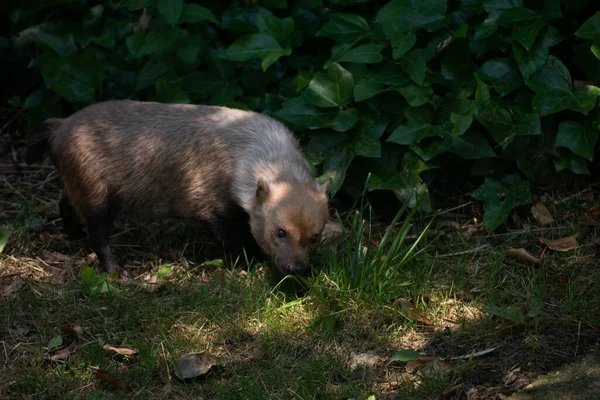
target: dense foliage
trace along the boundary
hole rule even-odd
[[[502,223],[512,208],[530,202],[529,182],[548,182],[568,174],[588,174],[588,163],[593,159],[600,126],[596,105],[600,90],[600,17],[596,0],[402,0],[380,1],[358,0],[288,0],[202,1],[202,5],[182,0],[128,0],[122,1],[38,0],[12,4],[10,30],[0,41],[5,77],[9,77],[4,94],[13,106],[27,108],[31,131],[46,117],[64,115],[92,102],[119,98],[215,104],[262,111],[288,123],[301,137],[307,154],[321,180],[332,179],[333,188],[357,197],[370,171],[369,190],[392,190],[403,203],[415,204],[416,194],[428,195],[428,186],[458,165],[456,175],[474,175],[483,183],[473,194],[486,207],[485,227],[491,231]]]

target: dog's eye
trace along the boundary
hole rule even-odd
[[[311,244],[315,244],[318,240],[319,239],[319,235],[317,234],[315,234],[311,236],[310,241]]]
[[[280,238],[284,238],[286,237],[286,233],[283,229],[279,228],[277,231],[277,236]]]

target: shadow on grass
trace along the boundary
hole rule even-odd
[[[589,246],[583,245],[572,254],[548,254],[543,267],[530,266],[506,258],[505,251],[510,244],[540,253],[535,232],[485,238],[465,238],[454,234],[445,236],[426,253],[402,267],[385,293],[375,296],[349,289],[334,268],[308,279],[308,288],[288,281],[279,286],[265,268],[217,268],[197,261],[215,257],[214,245],[202,239],[202,228],[175,224],[123,225],[114,239],[116,248],[135,275],[168,263],[174,270],[163,290],[148,292],[132,285],[118,287],[114,293],[89,295],[79,276],[82,265],[91,264],[81,243],[68,243],[53,221],[42,227],[16,234],[0,259],[3,272],[20,274],[26,282],[16,295],[0,299],[0,332],[5,357],[0,373],[0,396],[8,398],[119,398],[250,398],[365,398],[375,392],[377,399],[396,398],[412,399],[437,397],[457,398],[471,389],[471,398],[510,394],[532,381],[533,375],[550,370],[585,352],[597,338],[592,322],[599,319],[600,278]],[[412,349],[432,357],[448,359],[492,348],[497,348],[486,356],[451,361],[449,375],[408,374],[403,363],[386,363],[397,350]],[[226,360],[225,366],[197,379],[181,382],[172,376],[173,361],[188,352],[207,351]],[[57,350],[47,350],[51,338],[61,335],[64,348],[74,341],[59,329],[64,325],[83,327],[75,352],[59,363],[48,360]],[[122,391],[94,378],[89,367],[101,367],[128,383],[131,392]],[[106,343],[118,346],[136,346],[140,353],[130,357],[117,356],[101,348]],[[509,319],[492,316],[483,309],[491,304],[508,313]],[[367,355],[368,363],[352,367],[355,355]],[[535,298],[541,299],[541,311],[529,316]],[[573,227],[556,228],[557,236]],[[415,308],[407,311],[406,301]]]

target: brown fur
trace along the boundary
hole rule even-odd
[[[211,106],[177,105],[129,101],[111,101],[90,106],[63,120],[53,119],[46,122],[47,134],[29,150],[27,161],[40,159],[44,141],[64,185],[65,195],[61,203],[61,213],[66,224],[73,225],[73,218],[68,217],[71,210],[87,225],[91,241],[103,268],[110,271],[117,267],[108,244],[108,237],[114,218],[121,212],[159,217],[177,217],[201,219],[209,222],[219,239],[228,242],[230,253],[239,252],[245,236],[244,218],[249,218],[250,232],[262,250],[273,258],[278,268],[284,273],[305,272],[309,253],[315,246],[309,243],[312,235],[320,235],[327,221],[327,187],[322,187],[315,182],[292,134],[280,123],[266,116],[256,113]],[[276,235],[280,228],[289,233],[285,240]]]

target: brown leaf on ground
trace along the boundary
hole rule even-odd
[[[598,225],[598,221],[600,213],[600,206],[598,205],[594,205],[596,206],[591,207],[585,214],[578,219],[578,223],[589,226],[594,226]]]
[[[66,324],[65,324],[61,326],[61,332],[65,333],[65,334],[70,336],[77,340],[81,337],[82,332],[82,328],[79,326],[73,326]]]
[[[158,277],[156,273],[151,271],[148,271],[143,274],[130,281],[135,285],[147,291],[152,292],[166,288],[165,282],[158,282]]]
[[[409,372],[414,373],[418,372],[422,375],[428,377],[442,376],[446,374],[452,370],[452,365],[450,362],[434,357],[420,357],[408,361],[406,365],[406,370]]]
[[[76,343],[72,343],[71,345],[65,348],[59,350],[49,359],[52,361],[59,361],[66,360],[70,355],[74,353],[77,347]]]
[[[529,263],[540,265],[542,264],[542,261],[538,258],[532,255],[526,250],[523,248],[516,249],[511,247],[510,246],[506,253],[507,256]]]
[[[122,389],[127,390],[128,386],[124,380],[115,377],[109,373],[109,372],[102,368],[97,368],[91,367],[91,371],[94,376],[100,380]]]
[[[222,363],[220,359],[206,352],[198,352],[196,353],[190,353],[183,356],[178,360],[174,370],[175,376],[182,380],[205,375],[214,366],[221,365]]]
[[[326,225],[323,231],[321,236],[321,240],[320,244],[328,249],[335,249],[339,245],[343,238],[343,229],[342,225],[338,222],[333,220],[329,220]]]
[[[531,208],[531,211],[538,224],[542,226],[550,225],[555,221],[547,208],[543,203],[539,202]]]
[[[409,298],[401,298],[396,301],[400,304],[406,317],[412,320],[414,320],[427,325],[431,325],[432,323],[431,319],[420,312],[416,310],[412,302]]]
[[[0,297],[6,297],[10,296],[14,294],[23,286],[24,282],[19,275],[7,275],[0,278]]]
[[[121,355],[123,355],[128,356],[137,354],[139,351],[137,348],[133,347],[124,347],[114,346],[107,344],[103,345],[103,349],[113,351]]]
[[[547,245],[551,249],[557,251],[563,252],[567,252],[573,249],[577,246],[577,238],[580,233],[576,233],[570,236],[559,239],[554,240],[550,240],[545,238],[541,238],[539,239],[541,243]]]

